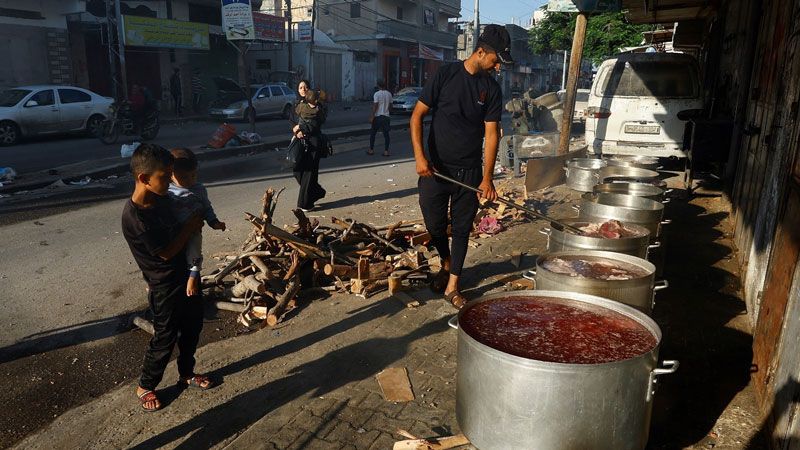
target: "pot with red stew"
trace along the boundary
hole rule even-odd
[[[450,324],[458,329],[457,418],[461,429],[473,444],[482,450],[643,449],[647,442],[655,381],[658,375],[674,372],[678,365],[677,361],[664,361],[665,368],[657,368],[657,362],[661,333],[657,324],[644,314],[626,305],[600,297],[576,293],[551,291],[521,291],[485,296],[467,305]]]

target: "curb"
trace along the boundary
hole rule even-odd
[[[129,169],[129,158],[112,157],[98,161],[105,164],[97,167],[82,169],[75,169],[74,166],[86,163],[79,163],[56,167],[47,171],[31,174],[33,179],[26,182],[14,183],[0,187],[0,194],[9,194],[22,191],[34,190],[48,186],[59,180],[67,183],[89,177],[94,179],[103,178],[114,174],[127,173]],[[210,161],[257,152],[271,151],[277,146],[284,146],[288,144],[289,138],[285,136],[268,136],[261,143],[235,147],[224,147],[220,149],[212,149],[201,147],[191,148],[196,154],[198,161]],[[346,129],[334,129],[326,134],[333,139],[367,135],[370,133],[370,128]],[[403,121],[391,125],[392,130],[408,128],[408,121]],[[47,173],[54,170],[56,175]]]

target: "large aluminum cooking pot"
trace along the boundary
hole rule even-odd
[[[668,220],[662,221],[664,207],[662,203],[644,198],[627,195],[604,193],[587,193],[582,196],[581,204],[572,206],[579,211],[579,218],[593,222],[611,220],[617,220],[623,223],[640,225],[650,230],[651,240],[660,236],[661,225],[668,224]]]
[[[600,182],[600,176],[599,171],[606,166],[606,161],[598,158],[573,158],[567,162],[564,169],[566,173],[566,185],[570,188],[582,192],[592,192],[592,187]]]
[[[623,304],[599,297],[576,293],[549,291],[519,291],[511,295],[507,293],[490,294],[469,303],[449,323],[458,330],[456,414],[460,428],[473,445],[482,450],[574,450],[578,449],[609,450],[639,450],[644,448],[648,438],[653,398],[657,376],[676,372],[678,361],[663,361],[664,368],[657,368],[661,332],[657,324],[644,314]],[[657,344],[650,351],[628,359],[596,364],[573,364],[544,361],[517,356],[496,349],[477,340],[457,325],[470,310],[486,302],[543,297],[589,309],[597,308],[612,314],[620,314],[634,320],[652,334]]]
[[[636,167],[654,171],[661,168],[658,158],[648,156],[626,155],[615,155],[607,159],[609,166],[619,166]]]
[[[669,286],[665,280],[654,282],[656,266],[644,259],[619,253],[600,251],[580,251],[551,252],[541,256],[536,260],[536,269],[524,273],[525,277],[534,281],[536,290],[561,291],[567,291],[599,296],[620,302],[635,308],[650,316],[655,300],[655,292]],[[623,280],[607,280],[577,276],[553,272],[545,268],[545,263],[556,258],[590,260],[606,262],[613,264],[629,264],[640,270],[644,275],[640,277]]]
[[[624,224],[625,227],[637,233],[637,236],[629,237],[622,237],[618,239],[609,239],[598,237],[579,235],[564,230],[558,224],[553,223],[539,231],[548,237],[547,249],[550,253],[562,251],[576,250],[599,251],[607,251],[625,254],[646,259],[650,250],[660,246],[659,242],[650,243],[650,232],[647,228],[633,224]],[[581,219],[569,219],[560,221],[578,228],[589,226],[592,222]]]
[[[652,184],[647,183],[627,182],[615,182],[613,183],[602,183],[594,186],[593,192],[598,193],[613,193],[625,195],[631,195],[646,198],[664,203],[668,203],[669,199],[665,197],[666,191]]]
[[[632,182],[652,182],[659,179],[659,173],[655,171],[636,167],[614,166],[608,166],[601,169],[600,172],[601,183],[619,181]]]

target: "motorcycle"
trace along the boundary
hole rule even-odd
[[[110,107],[110,111],[109,118],[105,120],[99,128],[98,137],[104,144],[114,144],[117,140],[120,134],[128,136],[139,135],[142,140],[152,140],[157,136],[160,127],[159,120],[159,112],[157,108],[149,108],[139,120],[135,118],[129,102],[123,102],[119,103],[115,102]]]

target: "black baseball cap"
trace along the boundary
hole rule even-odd
[[[478,40],[479,43],[485,44],[497,53],[501,63],[506,64],[513,64],[513,59],[510,53],[510,35],[504,26],[493,24],[485,26],[485,27]]]

